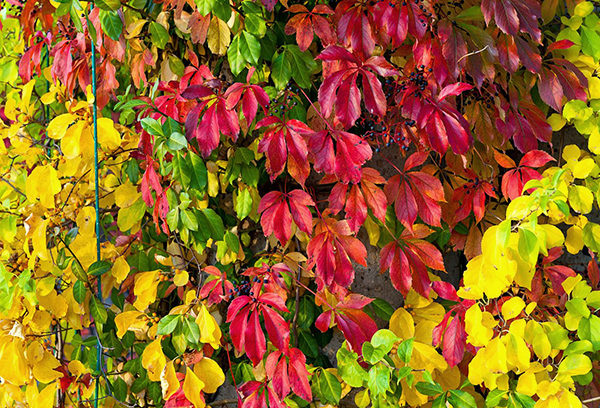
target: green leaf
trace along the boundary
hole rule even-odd
[[[230,250],[236,253],[240,252],[239,251],[240,242],[238,237],[234,234],[229,231],[228,230],[225,234],[224,238],[226,243]]]
[[[372,343],[367,341],[363,343],[362,348],[362,352],[364,360],[370,364],[374,364],[382,360],[385,354],[386,354],[383,348],[375,348]]]
[[[107,322],[108,313],[105,307],[99,299],[95,296],[93,296],[89,305],[91,313],[97,323],[104,324]]]
[[[80,304],[84,304],[83,303],[85,299],[87,290],[84,283],[80,280],[78,280],[74,283],[73,288],[73,296],[76,301]]]
[[[201,213],[203,216],[201,221],[203,229],[205,226],[210,232],[211,238],[216,241],[220,241],[223,240],[224,233],[225,229],[221,218],[213,209],[208,208],[202,210]]]
[[[140,377],[136,379],[132,382],[131,388],[131,392],[136,394],[148,388],[149,382],[150,381],[146,378],[148,377]]]
[[[422,394],[424,395],[433,396],[443,393],[443,390],[440,384],[436,383],[433,384],[428,382],[418,382],[415,386],[416,390]]]
[[[321,402],[337,405],[340,400],[342,391],[342,387],[340,383],[336,377],[331,373],[323,369],[322,368],[317,377],[316,386],[316,390]]]
[[[178,354],[182,354],[186,351],[188,342],[183,330],[183,325],[178,325],[172,337],[171,336],[171,341],[175,350]]]
[[[116,377],[118,378],[113,382],[113,395],[118,401],[123,402],[126,400],[128,391],[128,387],[124,380],[120,378]]]
[[[238,194],[237,196],[235,208],[238,217],[241,221],[248,216],[252,210],[253,202],[251,194],[248,188],[238,189]]]
[[[167,142],[167,146],[172,150],[177,151],[186,148],[188,144],[186,139],[184,135],[178,132],[173,132],[175,133],[172,133]]]
[[[260,57],[260,50],[261,48],[260,43],[255,36],[246,31],[243,31],[237,35],[231,43],[227,53],[233,75],[238,75],[245,67],[247,62],[258,66],[258,61]]]
[[[338,350],[336,357],[338,362],[338,373],[347,384],[353,387],[363,387],[363,382],[368,380],[368,373],[360,365],[357,360],[358,356],[357,354],[348,350],[344,346]]]
[[[221,20],[225,22],[229,21],[230,17],[231,17],[232,9],[230,5],[228,0],[215,0],[214,6],[212,8],[212,13],[216,16]]]
[[[283,89],[287,85],[291,78],[292,72],[291,64],[290,59],[286,57],[287,52],[285,51],[280,54],[276,54],[273,61],[271,77],[272,77],[274,84],[277,89]]]
[[[253,152],[249,149],[244,147],[240,147],[242,148],[238,148],[235,152],[234,159],[235,163],[242,164],[249,164],[253,161],[255,157]]]
[[[485,404],[486,408],[493,408],[497,407],[504,398],[504,397],[507,393],[507,391],[499,390],[500,389],[497,389],[490,391],[487,397],[486,396]]]
[[[376,332],[373,336],[371,340],[372,345],[376,348],[382,350],[384,354],[389,353],[393,346],[399,339],[393,332],[387,329],[381,329]]]
[[[248,32],[258,37],[258,38],[262,38],[266,33],[266,23],[264,19],[258,14],[251,13],[246,15],[244,20],[245,28]]]
[[[384,320],[389,321],[395,310],[388,302],[384,300],[379,298],[375,298],[371,303],[376,315],[380,318]]]
[[[565,306],[569,313],[577,317],[582,317],[586,318],[590,315],[590,311],[585,300],[580,298],[575,298],[566,302]]]
[[[158,382],[150,382],[148,385],[147,392],[149,397],[155,402],[157,406],[160,401],[162,401],[162,393],[161,388]]]
[[[71,265],[71,269],[73,273],[77,278],[80,281],[85,282],[89,282],[88,277],[83,268],[77,259],[74,259]]]
[[[73,227],[65,234],[64,241],[65,245],[68,246],[72,243],[78,234],[78,229],[77,227]]]
[[[410,361],[412,355],[414,339],[413,337],[402,342],[399,346],[397,350],[398,357],[404,362],[407,363]]]
[[[104,261],[97,261],[90,265],[90,266],[88,270],[88,275],[96,276],[100,276],[105,274],[106,273],[111,270],[112,265],[110,262]]]
[[[112,11],[100,10],[99,16],[101,27],[105,34],[109,36],[113,41],[118,41],[123,29],[123,25],[121,19],[119,15],[116,11]]]
[[[390,377],[391,373],[390,368],[382,364],[378,364],[370,369],[368,375],[367,387],[370,390],[374,397],[384,393],[390,389]]]
[[[154,136],[164,136],[163,129],[159,122],[155,119],[149,118],[144,118],[140,121],[142,126],[142,127],[145,131]]]
[[[207,169],[203,160],[201,157],[190,151],[188,151],[186,158],[187,163],[190,169],[191,169],[190,174],[191,179],[190,182],[190,188],[197,190],[202,190],[206,187],[208,178],[207,173]]]
[[[593,351],[600,351],[600,317],[592,315],[588,318],[582,318],[579,323],[577,331],[578,337],[582,340],[587,340],[591,342],[593,347]]]
[[[317,309],[314,302],[310,299],[303,297],[299,302],[297,323],[300,328],[307,330],[309,330],[313,324],[317,316]]]
[[[191,184],[191,174],[192,172],[187,161],[183,156],[181,152],[176,152],[173,156],[172,163],[173,179],[180,182],[183,187],[189,188]]]
[[[440,395],[439,397],[435,398],[432,402],[431,408],[447,408],[447,403],[446,405],[447,398],[446,400],[446,395]]]
[[[303,88],[309,88],[311,85],[311,72],[315,69],[317,65],[314,59],[310,53],[301,51],[297,45],[287,45],[287,55],[290,61],[292,76],[296,83]]]
[[[318,344],[316,340],[309,331],[305,330],[298,330],[298,346],[301,351],[308,357],[315,358],[319,355],[319,348]]]
[[[166,45],[170,39],[169,34],[166,28],[160,24],[156,22],[151,22],[149,29],[150,35],[151,35],[152,43],[161,49],[164,49]]]
[[[199,226],[197,218],[195,214],[190,210],[184,210],[180,212],[180,214],[181,220],[183,225],[188,229],[192,231],[197,231]]]
[[[213,9],[217,1],[213,0],[195,0],[195,2],[198,8],[198,12],[203,16],[205,16],[210,13]]]
[[[166,335],[170,334],[174,331],[177,326],[179,321],[180,315],[166,315],[159,321],[157,331],[157,335]]]
[[[191,316],[185,321],[185,323],[183,331],[186,336],[188,343],[197,344],[200,338],[200,330],[198,325]]]
[[[474,397],[466,391],[460,390],[450,390],[449,393],[448,399],[454,408],[477,408],[476,402]]]
[[[518,407],[523,408],[533,408],[536,404],[534,400],[530,397],[524,394],[519,393],[517,392],[513,392],[510,396],[511,399],[515,402]]]

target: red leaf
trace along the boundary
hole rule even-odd
[[[308,380],[309,374],[306,365],[306,358],[300,350],[296,348],[289,348],[289,355],[290,362],[289,367],[289,374],[291,387],[294,394],[309,402],[312,401],[312,391]]]
[[[526,153],[520,162],[520,166],[537,167],[541,167],[551,161],[556,161],[552,156],[545,152],[540,150],[533,150]]]
[[[308,146],[302,134],[312,133],[311,129],[300,121],[293,119],[289,120],[284,124],[278,117],[269,117],[257,122],[256,128],[269,126],[258,146],[259,152],[266,154],[267,160],[266,166],[272,180],[282,173],[287,161],[287,170],[291,176],[303,185],[307,177],[310,170],[308,160]]]
[[[473,88],[472,85],[460,82],[455,83],[445,87],[441,90],[438,96],[438,101],[442,101],[449,96],[456,96],[461,94],[462,92],[467,91]]]
[[[262,213],[261,222],[265,236],[269,236],[272,232],[284,246],[291,236],[291,223],[293,219],[299,229],[310,235],[312,231],[312,215],[308,207],[314,205],[314,203],[308,194],[301,190],[294,190],[287,194],[275,191],[268,193],[262,198],[257,212]]]
[[[592,255],[592,259],[589,261],[587,269],[588,273],[588,276],[592,284],[592,288],[597,288],[600,281],[600,270],[597,262],[593,254]]]
[[[342,300],[335,304],[329,303],[336,299],[332,296],[326,296],[322,293],[318,294],[316,298],[317,305],[324,306],[324,312],[317,318],[316,327],[320,330],[324,332],[330,328],[332,313],[336,323],[353,350],[360,355],[362,354],[362,345],[365,341],[369,341],[377,330],[377,324],[363,310],[365,306],[372,302],[370,298],[354,293],[348,295],[344,289],[337,297]]]
[[[567,49],[575,45],[572,41],[567,39],[563,39],[555,42],[549,45],[547,51],[551,52],[555,50],[562,50]]]
[[[346,220],[338,221],[331,218],[326,218],[318,223],[315,229],[315,235],[308,245],[307,250],[310,265],[316,265],[316,279],[319,290],[321,290],[326,286],[338,285],[342,287],[348,287],[354,279],[354,270],[351,261],[356,262],[366,267],[366,250],[361,241],[351,235],[352,232]]]
[[[443,340],[443,355],[446,361],[452,368],[462,361],[466,343],[466,337],[467,337],[464,325],[459,315],[456,315],[448,325],[444,333]]]
[[[544,102],[557,111],[560,112],[562,107],[563,91],[561,84],[556,75],[552,70],[546,68],[542,68],[539,75],[538,87],[540,96]]]
[[[460,300],[457,294],[456,290],[453,285],[448,282],[440,281],[435,281],[431,283],[435,292],[441,297],[448,300],[459,302]]]

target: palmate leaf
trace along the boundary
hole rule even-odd
[[[312,215],[308,207],[314,206],[314,202],[307,193],[301,190],[294,190],[286,194],[279,192],[270,192],[263,197],[259,205],[258,212],[262,213],[261,222],[265,236],[268,236],[273,233],[284,246],[291,236],[291,225],[292,219],[299,229],[311,235],[312,231]]]
[[[310,169],[308,161],[308,147],[303,135],[313,131],[305,124],[295,119],[291,119],[286,122],[275,116],[268,116],[257,123],[256,128],[266,127],[267,129],[263,137],[258,146],[258,151],[265,154],[267,158],[266,167],[273,181],[285,168],[287,164],[288,173],[302,185],[308,176]]]
[[[335,287],[339,286],[346,288],[350,286],[354,279],[354,269],[352,265],[352,261],[356,262],[361,265],[366,266],[366,249],[361,241],[354,237],[346,220],[338,221],[332,218],[324,218],[315,226],[314,236],[308,245],[307,250],[310,265],[315,265],[317,285],[320,291],[325,287]]]
[[[445,270],[443,259],[439,250],[432,244],[422,239],[429,235],[430,230],[422,224],[416,224],[412,234],[407,230],[403,231],[399,239],[391,242],[382,248],[380,255],[380,272],[384,272],[389,269],[392,283],[397,290],[406,295],[411,288],[423,296],[427,297],[431,289],[431,282],[427,268],[438,270]]]

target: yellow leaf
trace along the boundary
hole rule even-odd
[[[597,166],[593,158],[588,157],[576,163],[573,168],[573,176],[579,179],[583,179],[589,176],[590,174]]]
[[[558,131],[563,128],[566,123],[566,119],[560,115],[555,113],[549,116],[547,120],[547,121],[555,132]]]
[[[393,314],[390,319],[389,327],[392,332],[401,339],[408,339],[414,337],[415,333],[415,325],[413,317],[409,314],[407,310],[403,308],[398,308]]]
[[[118,218],[117,223],[121,231],[125,232],[132,229],[131,233],[137,232],[133,230],[134,226],[140,222],[146,211],[146,205],[140,196],[135,203],[128,207],[119,209],[118,214]],[[139,225],[136,229],[139,230]]]
[[[20,386],[26,384],[30,379],[30,371],[26,363],[24,356],[25,349],[24,351],[23,341],[17,338],[4,337],[0,346],[0,361],[3,361],[0,365],[0,376],[4,381],[16,386]]]
[[[144,350],[142,354],[142,365],[148,372],[148,378],[152,381],[160,381],[161,375],[163,369],[166,364],[166,358],[162,350],[161,344],[159,339],[156,339],[147,346]]]
[[[525,303],[522,298],[517,297],[513,297],[507,301],[503,304],[501,309],[503,317],[507,320],[513,319],[519,315],[525,307]]]
[[[124,35],[125,39],[130,39],[135,37],[139,35],[143,27],[147,22],[147,20],[141,20],[141,19],[135,21],[128,25],[126,29],[126,33]]]
[[[115,129],[113,121],[109,118],[99,118],[97,122],[98,128],[98,142],[104,149],[113,150],[119,147],[121,143],[121,138],[119,132]]]
[[[32,236],[33,254],[38,256],[42,260],[48,260],[48,254],[46,234],[48,225],[50,220],[46,219],[41,222],[36,228]]]
[[[38,199],[43,206],[47,208],[55,208],[54,195],[61,191],[61,184],[56,171],[50,164],[45,166],[38,166],[32,171],[27,179],[26,188],[26,194],[29,201],[33,203]]]
[[[368,389],[363,389],[355,395],[354,401],[356,405],[360,408],[366,408],[370,403],[371,402]]]
[[[531,354],[524,340],[510,332],[509,334],[503,337],[503,339],[506,343],[507,362],[517,368],[518,372],[524,372],[529,368],[530,364]]]
[[[592,363],[590,359],[587,355],[581,354],[570,354],[562,360],[560,364],[558,370],[558,374],[566,376],[571,376],[584,375],[591,371],[592,367]]]
[[[85,367],[80,361],[76,360],[73,360],[69,362],[68,366],[69,372],[75,376],[77,378],[87,373],[87,371]]]
[[[163,398],[166,402],[180,387],[180,383],[177,377],[173,362],[174,361],[169,361],[161,373],[160,380]]]
[[[209,358],[204,358],[194,365],[194,372],[197,376],[205,385],[204,392],[207,393],[212,393],[216,392],[219,387],[223,384],[225,380],[225,376],[222,370],[218,364],[213,360]]]
[[[45,350],[42,360],[37,363],[33,365],[33,374],[37,381],[46,384],[51,382],[63,376],[60,372],[53,370],[61,365],[59,362],[52,354]]]
[[[578,160],[581,154],[581,150],[575,145],[568,145],[564,147],[562,154],[563,159],[568,163],[569,161]]]
[[[141,193],[138,192],[137,187],[128,181],[127,182],[118,187],[114,192],[115,196],[115,202],[118,207],[123,208],[128,207],[132,205],[141,197]]]
[[[576,5],[574,9],[574,15],[582,18],[588,16],[593,11],[594,7],[593,3],[586,1],[585,1]]]
[[[537,387],[537,383],[535,375],[530,369],[520,376],[518,381],[517,388],[517,392],[519,392],[526,395],[531,396],[535,395]]]
[[[47,127],[47,133],[50,138],[59,140],[64,137],[69,127],[72,124],[77,121],[77,116],[67,113],[58,116],[53,119],[49,123]]]
[[[54,407],[55,400],[58,383],[55,382],[44,387],[42,391],[38,392],[38,388],[36,384],[31,384],[26,387],[26,396],[27,404],[28,408],[50,408]]]
[[[178,269],[177,270],[173,278],[173,282],[176,286],[180,287],[184,286],[188,283],[189,279],[189,275],[187,271]]]
[[[576,211],[582,214],[586,214],[592,211],[592,205],[594,201],[594,196],[592,192],[587,187],[578,185],[574,185],[569,188],[569,194],[568,198],[572,208]]]
[[[193,370],[188,368],[186,374],[185,379],[183,385],[183,390],[186,397],[194,406],[196,408],[205,408],[206,405],[202,394],[202,390],[204,389],[205,385],[196,375]]]
[[[540,323],[530,320],[532,321],[528,321],[525,330],[525,340],[534,347],[533,348],[536,355],[542,360],[546,359],[550,354],[552,350],[551,344],[548,337]]]
[[[200,338],[200,342],[210,344],[215,350],[220,346],[221,333],[220,329],[215,319],[209,312],[205,305],[201,303],[197,318],[195,320],[199,327],[201,333]]]
[[[212,53],[222,55],[226,53],[228,45],[230,44],[230,30],[226,23],[220,19],[218,17],[214,16],[211,21],[209,27],[207,39],[208,46]]]
[[[137,311],[127,311],[122,313],[117,314],[114,321],[117,328],[117,333],[116,333],[119,338],[122,338],[129,329],[134,328],[139,328],[147,326],[146,321],[142,316],[146,316],[142,313]]]
[[[369,243],[374,246],[376,246],[379,240],[380,236],[380,229],[379,225],[375,222],[373,220],[370,215],[365,220],[364,225],[367,231],[369,239]]]
[[[471,344],[477,347],[482,347],[488,344],[488,343],[492,338],[494,333],[493,328],[496,324],[496,322],[492,315],[488,312],[483,313],[478,304],[475,304],[468,309],[465,315],[465,329],[468,335],[467,341]]]
[[[128,276],[130,271],[130,267],[126,260],[122,257],[118,257],[114,263],[111,270],[111,274],[115,277],[117,283],[123,282]]]
[[[79,121],[74,125],[68,128],[65,132],[62,138],[61,143],[61,149],[66,159],[74,159],[79,156],[80,156],[81,152],[82,143],[81,142],[82,132],[87,125],[84,121]]]
[[[137,273],[134,289],[134,294],[136,295],[136,299],[133,305],[137,309],[141,311],[145,310],[152,303],[156,300],[159,281],[158,278],[160,271],[157,271]]]

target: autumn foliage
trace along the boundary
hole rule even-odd
[[[528,408],[581,407],[598,400],[600,390],[600,272],[597,260],[600,249],[600,77],[600,15],[594,2],[572,0],[353,0],[289,3],[285,0],[95,0],[6,0],[0,13],[0,280],[0,405],[4,407],[196,407],[236,405],[242,408],[283,407],[501,407]],[[358,280],[367,268],[388,279],[397,295],[383,299],[361,292]]]

